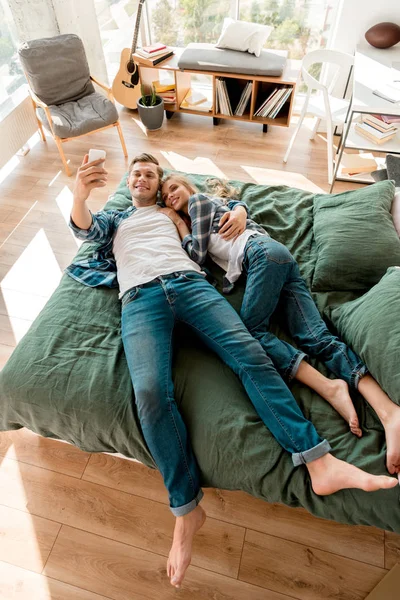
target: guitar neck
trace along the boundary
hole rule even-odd
[[[139,2],[137,14],[135,27],[132,45],[131,50],[131,56],[135,53],[137,45],[137,41],[139,32],[139,28],[140,24],[142,9],[144,2],[144,0]]]

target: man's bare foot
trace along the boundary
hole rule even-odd
[[[388,489],[394,487],[399,484],[398,480],[392,477],[384,476],[377,476],[367,473],[356,467],[334,457],[328,453],[320,458],[306,464],[308,470],[310,475],[314,492],[318,495],[330,495],[342,489],[355,488],[370,492],[380,489]]]
[[[387,418],[383,423],[385,429],[387,448],[387,468],[390,474],[400,473],[400,407],[393,404],[393,408]]]
[[[182,517],[177,517],[174,531],[173,542],[169,555],[167,566],[167,574],[171,581],[171,584],[178,588],[181,586],[185,573],[191,561],[191,555],[193,538],[197,531],[203,526],[206,519],[206,514],[199,504],[193,511]]]
[[[329,385],[326,390],[322,395],[345,420],[349,425],[351,432],[358,437],[362,437],[362,431],[360,427],[358,417],[348,390],[348,385],[344,380],[338,379],[329,380]]]

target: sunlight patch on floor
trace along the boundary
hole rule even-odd
[[[73,195],[71,191],[68,187],[69,186],[65,186],[57,196],[55,200],[58,207],[67,225],[69,226],[71,212],[73,203]],[[74,240],[79,249],[82,244],[84,242],[76,238],[71,228],[68,226],[68,229],[70,234]]]
[[[15,168],[19,165],[20,161],[16,155],[14,155],[0,170],[0,183],[2,183]]]
[[[326,193],[323,189],[319,187],[306,177],[299,173],[277,170],[241,165],[241,168],[251,176],[257,184],[264,185],[284,185],[296,188],[315,193]]]
[[[1,281],[0,286],[7,306],[7,291],[12,290],[29,294],[37,294],[48,297],[52,294],[58,285],[62,275],[62,272],[45,233],[41,228],[36,234],[10,269]],[[30,302],[27,297],[26,302]]]
[[[227,179],[226,175],[219,168],[212,160],[204,157],[196,157],[194,160],[177,153],[168,151],[161,151],[161,153],[170,164],[173,169],[186,172],[198,174],[213,175],[220,178]]]

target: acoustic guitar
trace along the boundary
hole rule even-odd
[[[137,102],[141,95],[141,88],[138,65],[135,62],[132,55],[135,53],[136,49],[143,4],[146,0],[139,0],[137,15],[133,39],[131,48],[126,48],[122,50],[119,70],[115,77],[112,87],[112,91],[115,98],[119,103],[128,108],[133,109],[137,109]]]

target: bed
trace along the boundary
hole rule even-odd
[[[43,436],[67,441],[86,451],[118,453],[155,467],[142,435],[121,340],[120,309],[117,289],[85,287],[65,274],[58,288],[17,347],[0,375],[0,431],[13,430],[25,427]],[[344,335],[354,327],[357,334],[347,340],[363,357],[372,373],[396,403],[400,404],[400,329],[392,311],[399,313],[400,289],[400,241],[390,214],[394,191],[394,182],[381,182],[359,190],[331,196],[311,193],[284,186],[265,186],[231,181],[239,189],[253,216],[273,237],[286,244],[297,260],[319,308],[332,329]],[[177,402],[187,426],[201,472],[203,486],[245,491],[268,502],[280,502],[292,507],[302,506],[316,516],[349,524],[369,525],[400,533],[399,488],[367,494],[358,490],[345,490],[324,498],[313,494],[306,468],[293,468],[290,456],[282,450],[255,412],[236,375],[196,339],[189,330],[180,327],[176,329],[173,374]],[[295,381],[290,387],[307,418],[311,419],[321,436],[330,440],[334,455],[375,474],[385,473],[385,442],[383,429],[373,410],[356,394],[354,400],[364,432],[360,440],[352,435],[343,419],[318,395]],[[124,209],[132,202],[124,178],[105,208]],[[283,339],[291,341],[279,319],[279,306],[272,323],[273,331]],[[243,294],[243,281],[227,299],[238,311]],[[222,277],[218,266],[208,264],[221,290]],[[192,175],[192,181],[203,191],[206,176]],[[78,251],[80,257],[90,254],[94,246],[86,243]],[[322,364],[312,360],[312,364],[325,374],[329,374]],[[391,311],[382,305],[388,297]],[[366,313],[368,325],[359,325]]]

